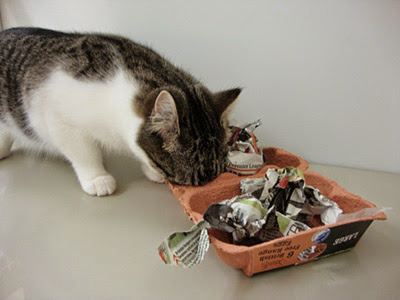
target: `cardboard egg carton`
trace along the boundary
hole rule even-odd
[[[232,244],[227,233],[211,229],[209,231],[211,242],[218,256],[227,264],[235,268],[242,269],[247,276],[252,276],[253,274],[287,266],[304,263],[345,250],[349,250],[354,247],[373,220],[385,220],[386,216],[382,211],[372,216],[360,217],[326,226],[325,226],[315,217],[312,222],[313,229],[252,246],[245,246]],[[341,188],[337,183],[315,172],[307,171],[309,163],[300,157],[278,148],[267,147],[262,149],[265,156],[267,165],[254,175],[246,177],[250,178],[263,177],[268,168],[279,168],[291,166],[303,171],[306,183],[319,189],[323,195],[336,202],[345,214],[353,213],[366,208],[376,208],[374,204]],[[171,190],[191,220],[196,224],[203,219],[203,214],[209,205],[231,198],[241,193],[239,185],[239,181],[245,177],[226,172],[222,174],[213,181],[204,186],[193,187],[168,184]]]

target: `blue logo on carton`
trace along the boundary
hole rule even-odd
[[[315,243],[320,243],[324,241],[330,234],[330,229],[328,228],[324,228],[315,233],[312,238],[312,242]]]

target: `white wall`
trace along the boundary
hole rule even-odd
[[[237,108],[236,118],[242,122],[262,118],[265,124],[258,132],[262,144],[278,146],[301,155],[311,162],[353,167],[400,172],[400,45],[400,1],[371,0],[363,1],[348,0],[326,1],[196,1],[124,1],[106,1],[2,0],[1,7],[4,28],[25,25],[67,30],[93,30],[121,34],[152,46],[158,51],[194,74],[213,90],[231,87],[238,85],[246,87]]]

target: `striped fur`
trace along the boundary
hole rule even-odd
[[[234,89],[218,93],[212,93],[191,75],[170,63],[151,49],[119,36],[99,34],[66,33],[38,28],[16,28],[0,32],[0,126],[16,126],[17,130],[33,141],[40,142],[41,137],[30,118],[32,95],[41,88],[56,70],[60,70],[75,80],[85,83],[102,82],[106,83],[113,79],[122,70],[139,89],[131,98],[132,118],[136,117],[142,120],[140,127],[134,141],[127,142],[136,144],[145,155],[137,155],[154,170],[170,181],[181,184],[200,185],[210,181],[223,171],[227,152],[226,140],[228,135],[225,114],[228,108],[239,95],[241,89]],[[153,117],[156,100],[161,91],[166,91],[172,96],[176,109],[179,131],[169,130],[168,120],[156,126]]]

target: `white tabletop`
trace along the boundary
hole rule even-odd
[[[379,206],[394,207],[387,213],[388,221],[374,221],[353,250],[302,265],[263,273],[248,278],[239,270],[235,270],[220,261],[211,247],[202,264],[189,270],[164,265],[157,255],[157,248],[162,239],[172,232],[190,229],[191,223],[166,185],[150,183],[142,174],[138,163],[128,158],[115,158],[107,160],[108,169],[117,178],[118,190],[115,196],[100,198],[88,196],[81,191],[77,180],[70,166],[65,162],[43,159],[16,153],[5,160],[0,161],[0,257],[10,265],[0,271],[0,299],[228,299],[400,299],[400,275],[399,200],[400,174],[394,174],[311,164],[310,169],[321,173],[337,182],[352,193],[358,194]]]

